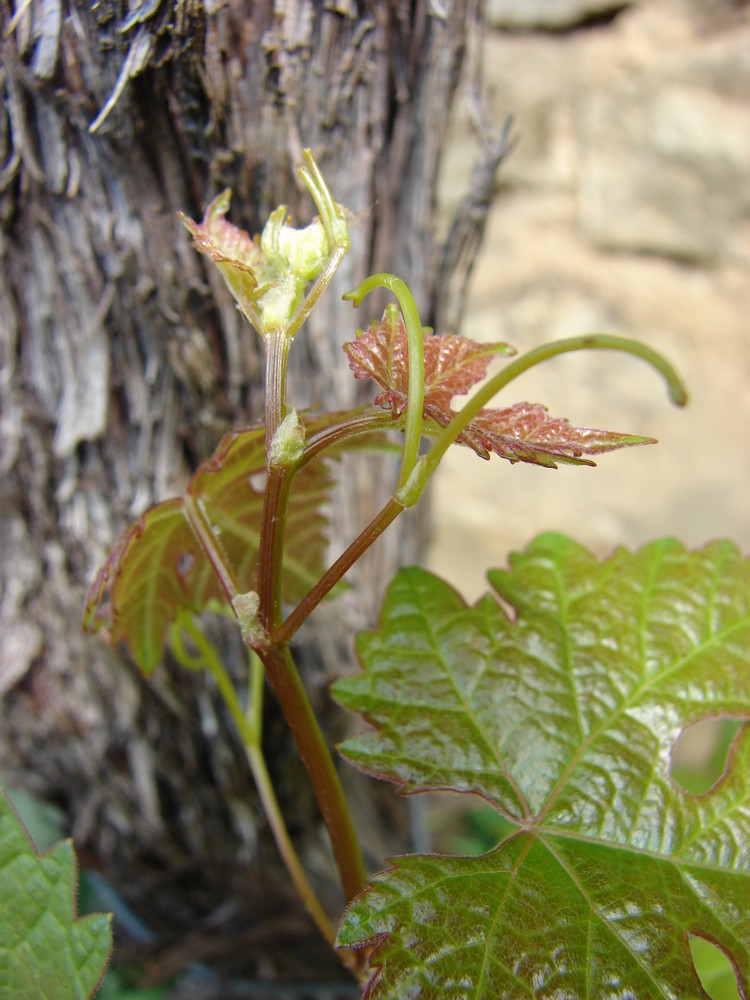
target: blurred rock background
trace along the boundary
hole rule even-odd
[[[521,399],[542,403],[575,424],[653,435],[661,443],[601,457],[598,469],[560,468],[557,472],[493,460],[487,464],[465,449],[454,449],[441,470],[434,494],[434,535],[430,564],[473,600],[485,589],[485,572],[544,529],[566,531],[598,553],[671,534],[694,546],[717,536],[733,536],[745,551],[750,549],[750,335],[750,4],[736,0],[646,0],[630,3],[581,0],[490,0],[483,56],[487,91],[486,118],[498,124],[511,112],[518,146],[501,169],[486,240],[471,282],[463,334],[479,340],[507,340],[522,352],[548,340],[596,330],[640,338],[669,357],[688,384],[692,400],[685,411],[671,407],[659,378],[639,360],[604,352],[572,354],[536,369],[512,385],[495,405],[507,405]],[[446,219],[466,186],[476,145],[465,104],[458,102],[441,188]]]

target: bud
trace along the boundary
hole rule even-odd
[[[262,638],[263,631],[258,620],[259,596],[255,591],[237,594],[231,602],[238,621],[243,639],[246,643],[251,644]]]
[[[225,219],[232,193],[227,189],[209,205],[200,224],[178,213],[181,220],[193,237],[195,248],[214,262],[243,314],[262,335],[285,332],[303,302],[308,284],[321,275],[335,250],[344,251],[350,246],[345,213],[333,200],[311,152],[305,150],[307,165],[299,170],[322,215],[302,230],[287,224],[287,206],[280,206],[272,212],[260,237],[252,237]]]
[[[260,243],[261,249],[266,258],[274,262],[280,273],[305,283],[314,280],[323,269],[330,251],[325,230],[321,221],[317,218],[304,229],[297,229],[285,223],[286,206],[281,206],[271,214],[262,233]]]
[[[277,429],[271,442],[269,459],[270,464],[286,467],[295,467],[304,453],[305,429],[304,425],[300,422],[297,412],[292,409],[285,417]]]

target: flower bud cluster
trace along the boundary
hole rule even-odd
[[[319,217],[302,230],[288,224],[286,206],[280,206],[272,212],[260,236],[251,237],[226,219],[231,193],[228,188],[210,203],[201,222],[197,223],[180,213],[181,220],[193,237],[195,248],[211,259],[220,271],[241,312],[262,335],[284,331],[302,303],[309,283],[321,274],[334,250],[331,239],[348,246],[348,232],[343,212],[335,204],[326,225]]]

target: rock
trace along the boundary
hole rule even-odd
[[[733,229],[750,203],[746,179],[750,171],[750,113],[739,104],[688,86],[671,86],[627,81],[608,92],[592,92],[582,99],[580,109],[581,147],[582,153],[578,195],[581,228],[596,245],[613,249],[657,254],[681,260],[712,262],[726,254]]]
[[[585,23],[593,18],[617,13],[629,5],[629,0],[574,0],[490,0],[487,4],[487,18],[490,25],[497,28],[515,30],[541,29],[546,30],[564,30]]]
[[[747,103],[750,97],[750,24],[697,41],[697,43],[665,54],[659,65],[660,76],[666,81],[704,88],[719,96]]]
[[[609,24],[602,22],[584,31],[490,31],[483,42],[490,119],[499,122],[512,111],[519,145],[500,172],[497,199],[488,222],[486,242],[473,274],[462,333],[478,340],[507,340],[522,351],[549,340],[594,330],[614,332],[646,342],[672,359],[688,385],[692,401],[684,411],[669,407],[657,378],[637,361],[604,353],[571,354],[528,372],[491,405],[508,405],[520,399],[540,402],[579,425],[610,428],[659,437],[659,446],[627,450],[601,459],[597,469],[542,470],[495,460],[485,464],[465,449],[452,449],[443,461],[433,489],[434,540],[430,565],[472,601],[486,591],[486,567],[506,564],[507,554],[544,529],[564,530],[601,554],[620,544],[635,546],[660,535],[673,535],[694,546],[712,537],[732,537],[750,551],[748,428],[750,424],[750,361],[746,345],[750,302],[750,6],[726,0],[640,0]],[[468,125],[461,122],[451,163],[463,172]],[[465,186],[460,177],[446,175],[441,189],[449,195]],[[531,0],[514,6],[528,17],[541,6]],[[545,3],[546,12],[564,5]]]

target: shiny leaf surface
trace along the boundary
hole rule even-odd
[[[576,998],[683,998],[705,996],[692,964],[689,934],[712,941],[730,957],[745,997],[750,983],[750,738],[746,726],[733,747],[726,773],[706,796],[691,796],[669,778],[671,748],[684,726],[706,716],[750,717],[750,565],[730,543],[716,543],[694,553],[669,540],[599,561],[567,537],[544,535],[511,559],[510,569],[489,574],[495,591],[470,608],[453,589],[422,569],[400,572],[386,596],[380,630],[359,638],[362,673],[334,685],[336,698],[376,728],[343,744],[344,755],[364,770],[396,782],[406,793],[446,787],[482,795],[515,827],[495,849],[480,858],[420,857],[397,859],[347,910],[338,934],[340,944],[357,947],[375,943],[369,997]]]

